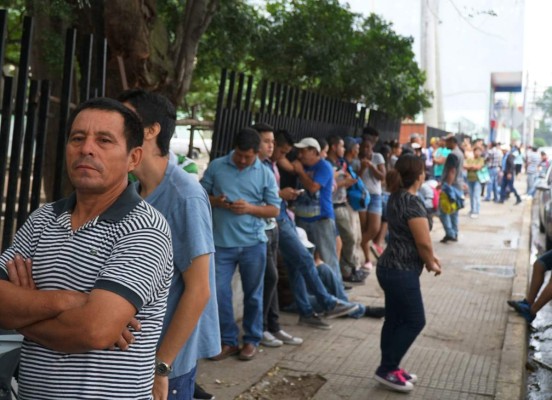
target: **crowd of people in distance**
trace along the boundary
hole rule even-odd
[[[446,231],[442,243],[458,242],[458,212],[469,195],[471,218],[478,218],[482,199],[504,204],[512,193],[518,203],[522,201],[514,186],[520,158],[525,164],[529,196],[534,195],[537,175],[549,166],[546,155],[529,148],[524,156],[519,148],[459,139],[453,134],[431,139],[427,148],[421,135],[412,134],[408,143],[382,142],[376,129],[367,125],[359,136],[331,135],[323,138],[305,137],[296,142],[292,133],[260,122],[236,132],[231,152],[210,162],[202,176],[193,160],[170,152],[170,140],[175,130],[176,110],[166,97],[139,89],[122,92],[118,99],[96,98],[80,104],[69,119],[65,152],[67,173],[75,192],[37,209],[17,232],[12,245],[0,255],[0,328],[19,331],[23,336],[18,378],[19,398],[38,400],[68,396],[72,398],[201,399],[214,398],[195,382],[200,358],[218,362],[232,356],[244,361],[255,360],[259,347],[300,346],[304,339],[281,328],[280,309],[298,314],[298,324],[320,330],[330,330],[338,317],[384,319],[381,335],[381,361],[373,377],[385,387],[404,392],[412,391],[418,377],[401,366],[402,359],[424,327],[425,317],[419,278],[423,269],[440,276],[441,264],[434,251],[430,231],[437,215]],[[537,297],[550,256],[537,260],[531,293],[524,301],[510,303],[530,320],[548,297],[547,291]],[[363,283],[372,272],[385,294],[385,303],[377,306],[352,301],[347,291]],[[234,312],[233,276],[238,269],[243,291],[243,316],[240,330]]]

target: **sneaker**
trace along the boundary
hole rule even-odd
[[[382,254],[384,250],[382,247],[374,243],[370,244],[370,249],[372,253],[376,259],[379,259]]]
[[[285,344],[290,345],[300,345],[303,343],[303,339],[298,337],[295,337],[282,330],[278,330],[280,331],[273,333],[273,337],[274,337]]]
[[[362,283],[366,280],[367,274],[366,272],[361,272],[361,270],[355,270],[349,275],[345,277],[343,277],[343,281],[350,283]]]
[[[518,307],[521,306],[529,306],[529,304],[526,299],[524,299],[519,301],[509,300],[508,299],[507,304],[515,310],[517,311]]]
[[[215,396],[206,392],[203,388],[196,383],[195,384],[193,398],[193,400],[214,400]]]
[[[329,310],[325,312],[325,317],[329,319],[347,315],[357,310],[358,308],[358,304],[343,304],[338,302],[333,309]]]
[[[518,204],[522,203],[522,199],[520,198],[518,198],[515,203],[514,205],[518,205]]]
[[[263,336],[260,342],[263,346],[270,347],[280,347],[283,345],[283,341],[278,339],[274,335],[267,331],[263,331]]]
[[[406,380],[411,383],[414,384],[418,382],[418,378],[417,375],[409,373],[405,370],[403,369],[399,369],[399,371]]]
[[[327,330],[331,329],[331,325],[330,325],[324,321],[322,319],[317,313],[314,313],[310,316],[305,316],[301,315],[299,318],[299,324],[302,325],[324,330]]]
[[[400,370],[397,370],[386,373],[388,374],[375,373],[375,379],[382,384],[387,387],[397,391],[404,392],[408,392],[412,391],[414,387],[412,383],[406,380]]]
[[[362,270],[366,270],[368,272],[372,271],[373,267],[373,264],[369,261],[367,261],[361,268]]]
[[[532,323],[536,316],[531,313],[531,307],[527,302],[525,299],[521,301],[508,301],[507,303],[520,315],[530,324]]]
[[[479,218],[479,214],[472,214],[471,213],[470,218],[474,219],[478,219]]]

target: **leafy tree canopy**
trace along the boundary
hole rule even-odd
[[[195,83],[205,82],[223,67],[247,71],[263,78],[318,92],[350,101],[356,101],[398,117],[413,116],[429,106],[431,94],[423,89],[425,75],[416,64],[412,47],[413,38],[400,36],[393,31],[392,25],[374,14],[364,17],[352,12],[336,0],[268,0],[265,10],[258,10],[246,2],[238,0],[230,0],[221,4],[221,8],[200,44],[199,61]],[[211,85],[211,93],[217,89]]]
[[[130,86],[139,85],[164,92],[184,109],[192,105],[199,105],[204,118],[213,118],[221,68],[227,68],[293,86],[346,100],[359,102],[397,117],[413,116],[430,105],[431,94],[423,89],[425,76],[416,63],[412,49],[412,38],[398,35],[393,29],[392,24],[373,14],[367,17],[356,14],[337,0],[268,0],[262,7],[247,0],[149,0],[145,1],[131,0],[122,9],[117,3],[98,0],[0,0],[0,7],[10,8],[10,46],[5,54],[9,63],[17,60],[17,32],[24,14],[47,14],[52,22],[46,27],[80,26],[85,19],[92,25],[102,25],[92,31],[106,34],[114,53],[123,55]],[[63,53],[63,29],[47,31],[42,27],[39,59],[53,69],[60,67]],[[115,79],[111,92],[120,90],[117,63],[111,63],[110,76]],[[184,38],[195,36],[189,45],[183,44]],[[131,26],[119,22],[131,19],[136,22]],[[178,68],[185,70],[185,75],[179,75]],[[200,41],[196,53],[195,39]],[[203,20],[190,15],[200,15]],[[126,13],[123,19],[119,13]]]

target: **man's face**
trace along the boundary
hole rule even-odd
[[[447,141],[446,139],[446,147],[449,149],[454,149],[455,144],[453,140],[452,139],[448,139]]]
[[[350,151],[352,158],[357,158],[359,156],[359,152],[360,146],[357,142],[357,144],[354,144]]]
[[[335,153],[337,156],[337,157],[341,158],[343,157],[345,152],[344,141],[342,140],[340,140],[337,144],[333,145],[332,148]]]
[[[261,140],[259,151],[259,156],[262,160],[269,159],[272,155],[274,151],[274,136],[273,132],[263,132],[260,134]]]
[[[275,146],[271,159],[274,163],[282,159],[291,151],[292,147],[286,143],[280,146]]]
[[[299,149],[298,155],[298,159],[302,162],[301,163],[307,166],[311,166],[316,164],[319,161],[320,157],[316,149],[309,147],[305,148],[303,148]]]
[[[367,140],[362,143],[360,151],[361,157],[371,159],[373,154],[373,145],[371,141],[370,141]]]
[[[92,109],[85,109],[78,114],[73,122],[66,147],[66,163],[70,181],[78,192],[100,194],[126,187],[127,183],[127,174],[137,166],[141,160],[142,148],[137,148],[127,151],[127,142],[124,133],[124,119],[119,113],[111,111]]]
[[[236,148],[232,156],[232,160],[236,165],[239,170],[244,169],[252,165],[255,161],[257,157],[257,153],[252,149],[246,150],[246,151]]]

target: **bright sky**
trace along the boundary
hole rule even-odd
[[[487,126],[489,113],[490,79],[491,72],[524,71],[524,79],[529,76],[528,92],[540,94],[546,86],[552,85],[552,51],[547,47],[552,13],[552,0],[441,0],[439,4],[439,31],[442,95],[447,125],[462,117],[468,118],[479,125]],[[426,0],[339,0],[343,3],[348,3],[352,11],[366,15],[374,12],[393,24],[395,31],[400,34],[414,37],[414,50],[418,58],[420,53],[420,34],[421,2]],[[490,16],[488,10],[493,11],[498,16]]]

